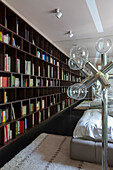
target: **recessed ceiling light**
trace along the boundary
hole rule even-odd
[[[104,32],[100,18],[96,4],[95,0],[86,0],[87,5],[89,9],[91,15],[93,19],[95,25],[98,32]]]
[[[59,20],[61,18],[62,14],[62,13],[58,7],[56,10],[56,16]]]

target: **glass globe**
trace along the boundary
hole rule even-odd
[[[76,63],[75,60],[71,58],[70,58],[68,62],[69,67],[73,70],[80,70],[82,68],[82,64],[83,62],[82,61],[80,62],[77,61]]]
[[[102,54],[106,53],[111,49],[112,45],[112,43],[110,39],[104,38],[100,38],[96,43],[95,47],[98,52]]]
[[[73,85],[70,89],[70,97],[76,99],[77,100],[81,100],[85,98],[87,93],[87,89],[85,85],[83,84],[77,83]]]
[[[85,62],[89,61],[88,60],[88,54],[89,56],[88,50],[84,47],[80,45],[77,45],[73,46],[70,50],[70,57],[74,59],[75,61],[78,60]]]
[[[70,90],[73,85],[71,86],[69,86],[67,90],[67,96],[71,98],[74,98],[72,97],[71,97]]]

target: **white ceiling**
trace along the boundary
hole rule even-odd
[[[89,52],[89,57],[91,61],[96,55],[95,44],[98,39],[98,37],[108,36],[112,41],[113,42],[113,30],[113,0],[95,0],[99,14],[102,24],[104,31],[103,33],[98,33],[97,31],[91,15],[85,0],[70,0],[72,1],[66,0],[1,0],[8,4],[17,11],[29,21],[44,35],[61,49],[68,55],[69,55],[70,48],[71,48],[73,44],[79,44],[77,43],[84,45],[88,48]],[[61,18],[62,19],[57,19],[55,15],[54,10],[59,7],[63,14]],[[70,39],[67,33],[69,30],[73,31],[74,35],[74,36]],[[110,56],[112,56],[113,52],[113,50],[111,50]]]

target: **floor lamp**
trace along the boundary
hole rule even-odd
[[[67,95],[71,98],[73,98],[77,100],[80,100],[85,98],[87,93],[87,89],[93,85],[94,86],[96,81],[99,80],[102,85],[103,98],[102,99],[102,169],[104,170],[108,170],[108,155],[107,151],[108,143],[107,128],[108,122],[107,124],[108,118],[108,94],[107,96],[108,90],[107,90],[110,86],[110,84],[107,78],[106,79],[106,75],[113,67],[113,62],[109,62],[107,65],[107,52],[110,50],[112,42],[108,39],[106,39],[102,38],[97,41],[96,46],[95,45],[97,51],[101,54],[101,63],[102,69],[100,70],[97,69],[92,63],[88,61],[88,52],[86,48],[77,45],[73,47],[72,48],[70,51],[70,58],[68,63],[69,67],[73,70],[82,70],[83,75],[86,72],[82,69],[86,67],[87,68],[94,74],[92,75],[88,75],[87,73],[85,74],[86,78],[80,83],[76,83],[68,88],[67,91]]]

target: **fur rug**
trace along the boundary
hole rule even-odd
[[[33,142],[20,152],[12,159],[1,168],[1,170],[98,170],[102,169],[101,166],[102,165],[98,165],[86,162],[73,160],[70,159],[70,143],[71,137],[56,135],[48,134],[42,133],[44,134],[39,135]],[[109,168],[109,170],[113,170],[113,168]]]

